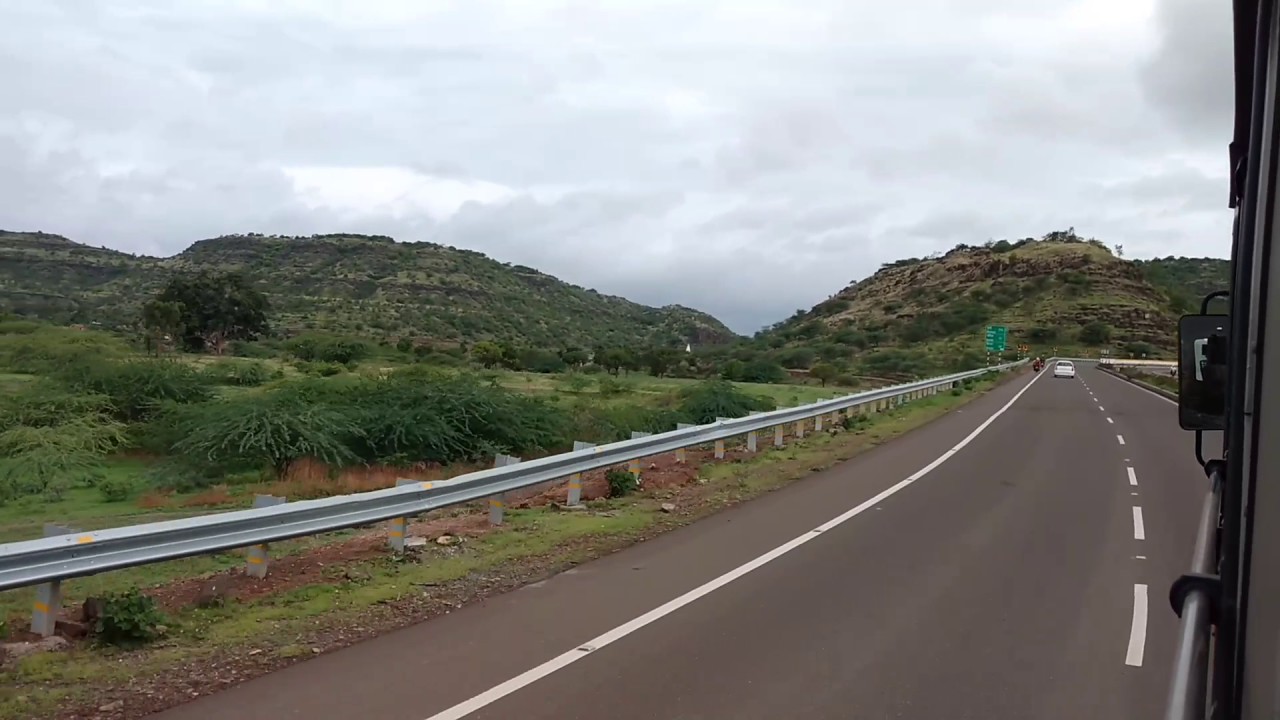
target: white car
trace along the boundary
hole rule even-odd
[[[1076,372],[1074,364],[1068,361],[1059,361],[1054,365],[1053,376],[1056,378],[1062,377],[1071,378],[1075,378]]]

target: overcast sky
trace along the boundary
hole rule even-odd
[[[1004,237],[1017,238],[1067,228],[1123,246],[1127,257],[1228,255],[1230,228],[1226,163],[1232,108],[1229,4],[1210,0],[915,0],[615,0],[510,0],[33,0],[4,3],[0,15],[0,228],[59,232],[83,243],[169,256],[201,238],[236,232],[300,234],[349,230],[461,246],[648,304],[682,303],[710,312],[747,333],[822,300],[887,261]]]

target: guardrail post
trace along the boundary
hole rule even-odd
[[[31,631],[43,637],[49,637],[55,633],[58,615],[62,603],[61,580],[53,580],[37,586],[32,611]],[[76,528],[49,523],[43,525],[43,537],[52,537],[80,532]]]
[[[823,428],[823,424],[822,422],[823,416],[820,414],[815,416],[814,421],[814,432],[821,432]]]
[[[676,459],[679,464],[683,464],[686,463],[686,448],[682,447],[676,450]],[[676,428],[678,430],[686,429],[696,427],[696,424],[692,423],[677,423]]]
[[[493,525],[502,525],[504,520],[505,502],[506,497],[505,493],[500,493],[488,498],[489,510],[489,522]],[[503,454],[499,454],[495,456],[494,467],[502,467],[518,463],[522,460],[520,458]]]
[[[687,461],[686,448],[682,447],[676,450],[676,458],[678,463],[683,464]],[[692,423],[677,423],[676,428],[678,430],[686,429],[696,427],[696,424]]]
[[[246,575],[257,578],[263,578],[267,575],[269,556],[269,544],[265,543],[251,546],[246,556]],[[259,494],[255,496],[252,507],[257,508],[271,507],[285,503],[287,499],[281,496],[263,495]]]
[[[403,552],[405,547],[405,540],[407,536],[408,521],[408,517],[400,517],[391,519],[388,530],[388,543],[390,547],[394,552],[399,553]],[[395,486],[400,487],[413,484],[418,484],[422,481],[401,478],[396,480]]]
[[[575,506],[581,503],[581,494],[582,490],[581,473],[574,473],[569,476],[567,503],[570,506]],[[594,447],[596,446],[592,443],[581,441],[574,441],[573,451],[576,452]]]
[[[801,439],[805,436],[804,420],[800,420],[795,423],[794,432],[796,439]]]
[[[757,452],[758,434],[755,430],[748,432],[746,442],[748,451],[753,452]],[[759,411],[750,411],[748,415],[758,415],[762,413]]]
[[[784,425],[776,425],[774,428],[774,446],[780,448],[784,446]]]
[[[632,458],[628,464],[628,470],[634,477],[638,487],[641,482],[641,458]],[[631,432],[631,439],[636,439],[651,436],[653,433],[637,431]]]
[[[725,446],[725,442],[722,438],[714,441],[714,459],[724,459],[726,451]],[[729,419],[724,417],[716,417],[716,422],[719,423]]]

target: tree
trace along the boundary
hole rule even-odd
[[[492,368],[502,364],[505,358],[503,348],[495,342],[489,341],[480,341],[472,348],[471,353],[473,360],[486,368]]]
[[[560,356],[561,360],[570,367],[580,367],[590,361],[590,356],[588,352],[580,348],[567,348],[561,351]]]
[[[810,369],[809,374],[819,380],[824,388],[829,380],[833,380],[839,373],[838,369],[829,363],[821,362],[816,364]]]
[[[166,303],[178,303],[181,307],[181,340],[185,349],[194,352],[209,351],[221,356],[230,340],[253,340],[269,331],[268,317],[269,305],[265,296],[252,288],[244,277],[237,273],[217,273],[205,271],[192,275],[174,276],[153,300]]]
[[[1090,345],[1100,345],[1109,342],[1111,338],[1111,328],[1107,325],[1099,321],[1095,321],[1087,324],[1082,327],[1079,333],[1079,338],[1080,342]]]
[[[182,333],[182,320],[185,307],[179,302],[169,302],[156,299],[152,299],[142,306],[140,318],[144,332],[148,351],[158,355],[163,351],[171,348]]]
[[[624,368],[628,368],[634,363],[634,359],[629,351],[624,348],[619,348],[615,347],[602,349],[596,353],[595,362],[610,373],[616,375]]]
[[[675,349],[659,347],[650,349],[644,352],[641,360],[651,374],[656,377],[662,377],[681,359],[679,354]]]

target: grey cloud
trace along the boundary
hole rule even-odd
[[[1037,235],[1070,225],[1139,254],[1225,254],[1230,221],[1214,179],[1171,162],[1170,157],[1224,157],[1230,101],[1218,87],[1228,9],[1162,0],[1154,27],[1163,42],[1149,59],[1134,51],[1152,27],[1109,28],[1103,40],[1054,23],[1068,0],[1029,4],[1005,0],[958,5],[938,0],[909,11],[869,0],[726,4],[662,2],[615,6],[486,0],[431,3],[389,0],[354,6],[335,0],[306,2],[115,0],[88,2],[11,3],[0,11],[0,73],[11,80],[0,103],[0,225],[60,232],[89,243],[157,254],[174,253],[196,239],[228,232],[369,232],[469,247],[607,292],[654,304],[677,302],[706,309],[746,333],[823,299],[887,261],[997,237]],[[332,206],[313,207],[298,196],[288,172],[297,168],[404,168],[426,178],[474,180],[508,188],[502,199],[465,202],[450,216],[380,210],[397,198],[366,199],[363,187],[334,187]]]
[[[1150,101],[1164,112],[1174,126],[1198,140],[1224,147],[1228,141],[1234,113],[1232,30],[1230,4],[1203,2],[1199,0],[1158,0],[1156,4],[1156,28],[1159,40],[1158,48],[1142,67],[1143,88]]]

